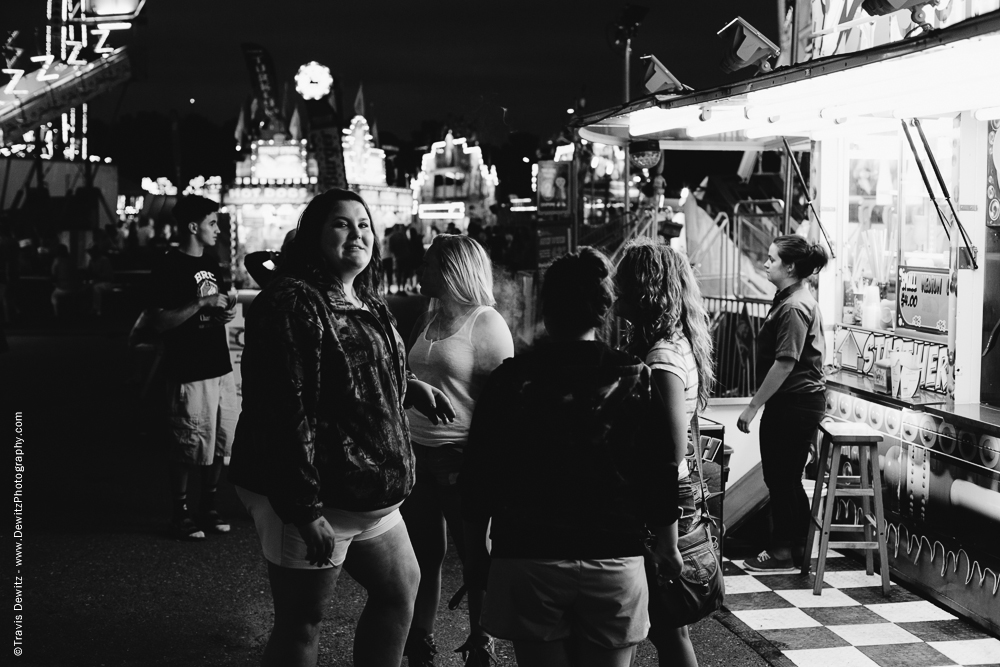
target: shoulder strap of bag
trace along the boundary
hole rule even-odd
[[[702,465],[702,451],[698,411],[696,408],[691,420],[690,428],[693,439],[694,456],[698,472],[699,482],[703,488],[700,502],[703,516],[708,517],[714,524],[715,518],[711,516],[707,503],[708,493],[707,481],[704,475]]]

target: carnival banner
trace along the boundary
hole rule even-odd
[[[273,62],[268,52],[261,46],[250,43],[242,43],[242,47],[250,75],[252,87],[256,96],[262,105],[264,114],[269,123],[283,127],[284,123],[280,113],[277,97],[278,92],[277,83]]]

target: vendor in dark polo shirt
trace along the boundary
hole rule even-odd
[[[764,480],[769,492],[772,521],[771,547],[744,563],[747,570],[771,572],[795,572],[793,560],[801,555],[809,520],[809,504],[801,483],[802,473],[825,408],[825,381],[823,375],[824,342],[822,322],[818,304],[803,281],[827,265],[828,258],[824,248],[790,235],[776,238],[769,248],[766,269],[768,278],[778,289],[771,309],[757,337],[757,377],[764,378],[758,390],[738,419],[737,427],[746,434],[760,407],[767,405],[760,422],[760,450]]]

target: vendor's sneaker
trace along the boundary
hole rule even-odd
[[[222,518],[218,511],[213,509],[203,513],[200,518],[201,525],[212,532],[221,533],[226,533],[230,532],[231,527],[228,521]]]
[[[409,667],[435,667],[434,657],[438,651],[432,634],[428,634],[425,630],[413,629],[407,638],[404,648],[403,655],[407,657]]]
[[[785,559],[778,559],[774,557],[766,550],[764,550],[754,558],[745,560],[743,565],[743,569],[754,572],[775,573],[794,573],[796,571],[791,558]]]
[[[479,636],[470,636],[463,645],[456,649],[455,653],[461,653],[463,658],[465,667],[489,667],[493,664],[499,662],[495,652],[495,646],[493,637],[486,635]]]
[[[185,514],[174,518],[171,527],[171,533],[178,539],[194,541],[202,540],[206,537],[205,533],[192,519],[189,515]]]

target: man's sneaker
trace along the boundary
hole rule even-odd
[[[774,557],[766,550],[764,550],[754,558],[745,560],[743,569],[755,572],[774,573],[794,573],[796,571],[791,558],[785,559],[778,559]]]
[[[226,533],[230,532],[231,527],[228,521],[222,518],[218,511],[213,509],[203,513],[200,518],[202,526],[213,532],[222,533]]]
[[[470,636],[462,646],[455,650],[456,654],[461,652],[465,667],[489,667],[493,664],[499,662],[495,652],[495,646],[493,637],[486,635],[481,635],[477,636]]]
[[[417,629],[412,629],[407,638],[404,648],[403,655],[407,657],[409,667],[435,667],[434,657],[438,651],[432,634],[428,634],[425,630]]]
[[[194,541],[206,539],[205,533],[192,519],[189,515],[185,514],[174,518],[171,527],[171,533],[178,539]]]

